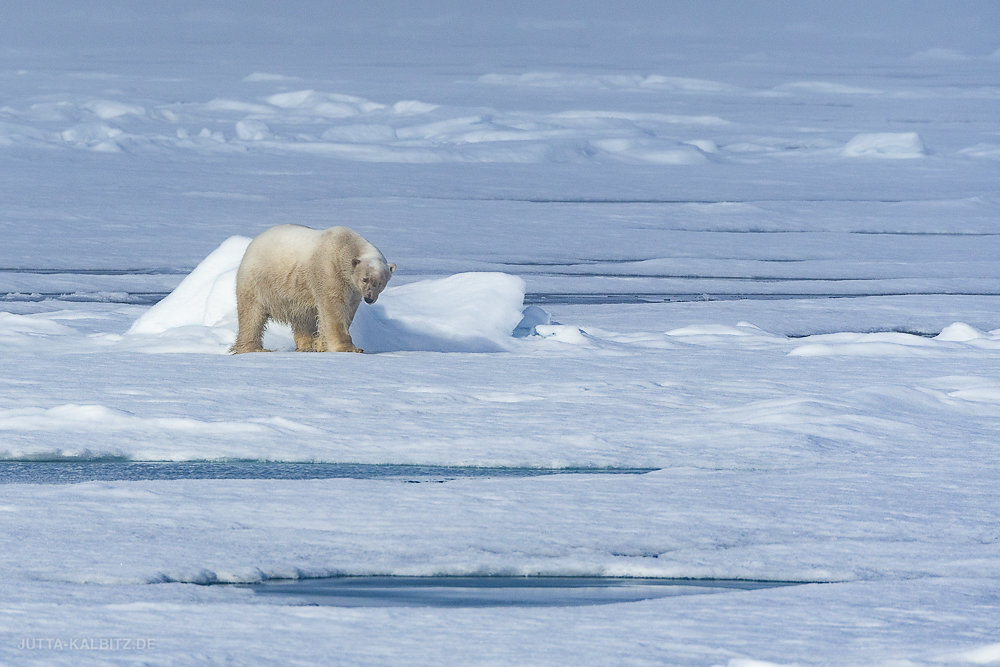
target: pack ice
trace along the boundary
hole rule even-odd
[[[997,125],[1000,4],[993,0],[733,2],[414,1],[355,2],[50,0],[3,3],[0,45],[0,665],[148,664],[919,665],[997,664],[1000,609],[1000,138]],[[235,333],[233,275],[249,237],[278,223],[349,226],[374,241],[400,269],[375,307],[361,306],[351,335],[368,354],[294,354],[287,330],[273,325],[266,343],[276,354],[226,355]],[[581,607],[388,608],[299,604],[254,594],[260,582],[360,575],[505,577],[733,579],[797,584]],[[241,471],[343,469],[347,477],[209,479],[195,475],[216,465]],[[114,467],[184,471],[184,479],[99,477]]]

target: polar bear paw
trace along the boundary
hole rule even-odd
[[[312,349],[317,352],[325,352],[329,351],[336,352],[346,352],[363,353],[364,350],[353,345],[353,343],[344,343],[331,346],[320,338],[316,338]]]

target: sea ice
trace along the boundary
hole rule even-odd
[[[948,4],[871,2],[699,3],[463,2],[299,3],[172,1],[154,10],[105,0],[6,3],[0,29],[0,458],[88,467],[90,460],[258,462],[475,466],[475,479],[173,480],[7,483],[0,460],[0,664],[126,663],[573,664],[917,664],[994,662],[998,659],[1000,404],[997,70],[1000,3],[984,0]],[[375,307],[360,306],[355,335],[373,354],[224,355],[235,331],[233,278],[248,237],[283,222],[351,226],[376,242],[401,269]],[[245,589],[197,584],[369,573],[767,578],[828,583],[574,609],[351,609],[264,604]],[[56,650],[55,639],[142,637],[141,652]],[[585,474],[593,468],[656,468],[641,475]],[[273,325],[266,345],[290,350],[289,333]],[[572,474],[515,476],[523,468]]]

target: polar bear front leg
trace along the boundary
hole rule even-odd
[[[301,331],[293,331],[293,335],[295,344],[295,350],[301,352],[309,352],[316,351],[318,337],[310,333],[305,333]]]
[[[319,339],[317,310],[314,308],[300,314],[290,323],[292,329],[296,351],[303,352],[308,352],[317,351],[317,343]]]
[[[358,304],[345,304],[341,307],[337,307],[328,303],[325,303],[319,307],[319,336],[316,342],[316,351],[352,352],[361,353],[365,350],[355,346],[349,333],[349,328]]]

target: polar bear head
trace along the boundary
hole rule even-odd
[[[384,259],[380,258],[354,258],[353,263],[353,279],[365,302],[371,304],[375,302],[396,269],[396,265],[386,263]]]

